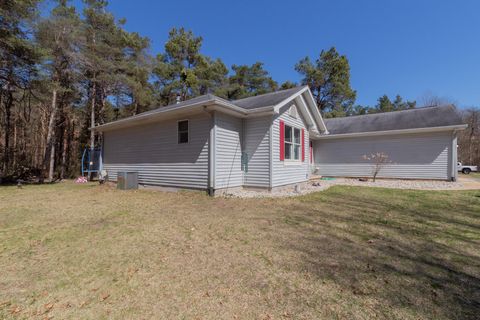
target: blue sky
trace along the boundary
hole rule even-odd
[[[434,95],[447,98],[464,107],[480,105],[480,1],[412,0],[372,0],[272,1],[252,0],[232,1],[207,0],[201,1],[164,1],[142,0],[129,1],[111,0],[109,7],[116,17],[125,17],[127,21],[126,28],[149,37],[152,43],[151,53],[162,52],[170,28],[183,26],[204,38],[202,52],[214,58],[219,57],[229,66],[233,64],[250,64],[261,60],[276,81],[281,82],[286,80],[299,81],[300,77],[294,70],[295,63],[304,56],[317,57],[321,50],[334,46],[350,60],[352,86],[357,92],[357,104],[374,105],[379,96],[386,94],[393,97],[397,93],[408,99],[421,101],[425,95]]]

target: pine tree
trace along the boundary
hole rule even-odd
[[[2,0],[0,3],[0,108],[3,108],[3,114],[4,114],[2,126],[4,130],[2,166],[0,176],[9,174],[12,152],[10,143],[11,133],[11,122],[12,109],[15,103],[15,95],[21,90],[27,87],[35,70],[35,65],[38,59],[38,53],[30,40],[31,30],[38,12],[37,11],[38,0]]]
[[[74,81],[78,79],[78,68],[77,61],[81,60],[80,53],[80,45],[82,42],[80,30],[81,24],[80,18],[77,13],[75,7],[68,5],[66,0],[58,0],[57,5],[52,11],[50,17],[39,24],[36,39],[38,43],[44,51],[44,59],[45,71],[48,73],[51,90],[51,104],[46,143],[43,171],[47,171],[48,181],[53,181],[55,161],[55,149],[57,128],[58,114],[61,108],[59,104],[59,99],[63,105],[68,104],[67,98],[72,97],[71,92],[73,89]]]
[[[220,59],[213,60],[201,54],[200,51],[202,43],[202,38],[194,35],[191,31],[187,31],[183,28],[177,29],[173,28],[169,34],[169,39],[165,46],[165,53],[157,55],[156,63],[153,72],[155,79],[155,87],[159,94],[158,100],[164,105],[172,103],[179,97],[181,101],[203,94],[210,93],[223,86],[226,81],[226,77],[228,70]]]
[[[308,56],[298,62],[295,67],[296,71],[303,75],[302,84],[309,86],[320,110],[324,113],[331,113],[335,115],[346,114],[347,110],[353,106],[356,96],[356,92],[351,88],[350,81],[350,68],[348,60],[345,55],[340,55],[334,47],[326,51],[322,51],[318,59],[313,64]]]

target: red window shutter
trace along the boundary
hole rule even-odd
[[[301,148],[302,162],[306,161],[305,160],[305,137],[304,130],[302,127],[301,132]]]
[[[284,121],[280,121],[280,161],[284,161],[285,153],[285,145],[284,141],[285,135],[285,126]]]

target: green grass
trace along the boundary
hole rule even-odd
[[[236,199],[210,198],[198,192],[165,193],[154,191],[119,191],[108,186],[78,185],[68,182],[54,185],[15,187],[0,187],[0,318],[109,319],[216,319],[477,319],[480,312],[480,191],[415,191],[354,187],[333,187],[326,191],[297,198],[277,199]]]
[[[468,175],[472,178],[479,179],[480,181],[480,172],[472,172]]]

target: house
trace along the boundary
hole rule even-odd
[[[92,129],[103,134],[103,168],[107,171],[110,180],[115,181],[119,171],[137,171],[140,184],[166,187],[187,188],[207,190],[212,194],[234,188],[258,188],[270,190],[306,182],[314,174],[325,176],[345,176],[356,177],[371,176],[373,164],[364,159],[363,155],[381,151],[388,155],[391,161],[381,170],[379,177],[394,178],[455,180],[457,172],[456,133],[466,127],[452,106],[423,108],[387,113],[324,120],[308,87],[304,86],[233,101],[229,101],[209,94],[98,126]]]

